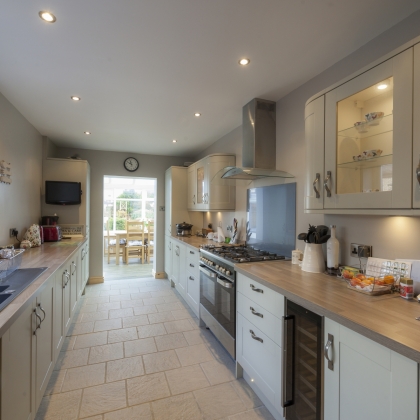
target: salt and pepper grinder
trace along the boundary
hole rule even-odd
[[[329,240],[328,238],[327,245],[327,268],[330,269],[338,269],[339,265],[339,246],[340,248],[339,242],[336,237],[336,227],[337,226],[334,225],[330,226],[330,231],[331,236]]]

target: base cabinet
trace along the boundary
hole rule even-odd
[[[419,394],[418,375],[418,364],[407,358],[325,317],[324,332],[324,341],[330,362],[326,359],[324,365],[324,420],[370,420],[374,419],[389,420],[418,420],[418,398]]]
[[[186,246],[180,242],[177,241],[173,243],[172,250],[172,274],[171,278],[176,288],[184,299],[186,295],[186,263],[185,256]]]
[[[32,354],[34,349],[34,330],[35,322],[33,313],[34,307],[30,306],[25,310],[1,338],[1,419],[9,420],[30,420],[34,417],[33,394],[33,381],[34,375],[32,362],[33,358]]]
[[[165,236],[165,246],[164,263],[165,271],[168,279],[171,280],[172,272],[172,240],[170,236]]]
[[[186,250],[186,294],[185,298],[188,304],[195,313],[198,318],[199,316],[199,310],[200,288],[199,261],[199,254],[198,250],[194,248],[187,247]]]

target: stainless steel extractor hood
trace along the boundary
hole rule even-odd
[[[213,179],[217,182],[217,180],[241,179],[250,181],[268,177],[293,178],[295,177],[287,172],[276,170],[276,102],[255,98],[243,107],[243,123],[242,127],[243,131],[242,148],[242,167],[226,167],[219,171]]]

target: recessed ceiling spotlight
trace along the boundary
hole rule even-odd
[[[92,133],[89,131],[85,131],[84,134],[89,135]]]
[[[249,64],[250,63],[250,59],[244,58],[240,60],[239,59],[239,64],[243,66],[245,66]]]
[[[175,143],[178,141],[175,139],[173,139],[172,142]]]
[[[82,99],[80,97],[76,96],[71,96],[71,99],[74,101],[79,101]]]
[[[379,85],[378,84],[377,89],[382,90],[386,89],[388,86],[386,83],[383,83]]]
[[[195,117],[200,117],[201,115],[202,114],[197,112],[195,113],[194,114]]]
[[[39,14],[40,18],[45,21],[49,23],[53,23],[56,21],[56,17],[51,13],[46,11],[40,11]]]

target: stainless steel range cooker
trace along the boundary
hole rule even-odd
[[[236,316],[236,281],[235,264],[249,262],[260,262],[278,260],[291,260],[289,258],[242,245],[219,246],[215,245],[204,245],[200,250],[200,321],[208,327],[235,360]]]

